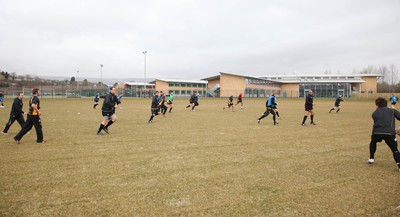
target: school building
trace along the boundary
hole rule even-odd
[[[207,83],[209,82],[202,80],[192,80],[170,79],[165,79],[157,78],[153,81],[149,82],[150,84],[154,84],[156,88],[157,91],[163,91],[163,92],[168,94],[173,93],[175,96],[180,97],[186,97],[190,96],[192,92],[196,92],[202,96],[207,96],[208,91],[207,90]]]
[[[349,97],[353,94],[362,93],[377,93],[377,79],[381,76],[377,74],[360,74],[344,75],[338,74],[308,75],[290,75],[268,76],[257,77],[253,76],[243,75],[224,72],[220,72],[219,75],[201,79],[208,82],[208,90],[210,96],[219,97],[223,97],[236,96],[243,92],[245,97],[267,97],[273,93],[271,92],[276,92],[279,97],[303,97],[307,94],[308,90],[313,90],[315,97],[337,97],[339,94],[345,97]]]

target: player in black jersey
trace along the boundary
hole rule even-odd
[[[234,111],[234,106],[235,108],[233,101],[233,96],[232,95],[228,98],[227,105],[228,106],[224,106],[223,109],[230,108],[232,107],[232,111]]]
[[[387,107],[387,100],[380,97],[375,100],[375,102],[377,109],[373,112],[372,117],[374,122],[370,145],[370,157],[368,161],[369,165],[370,164],[374,163],[374,159],[376,150],[376,144],[384,140],[391,150],[393,154],[393,157],[398,167],[400,172],[400,154],[397,146],[395,123],[395,119],[400,120],[400,112],[394,109]]]
[[[305,114],[303,118],[302,126],[306,126],[305,122],[308,116],[312,117],[311,118],[311,123],[309,124],[316,125],[314,121],[314,113],[313,108],[315,104],[313,102],[313,91],[311,90],[310,89],[306,97],[305,102]]]
[[[10,114],[10,116],[9,120],[6,125],[3,131],[1,132],[5,135],[7,135],[9,129],[14,122],[17,121],[21,127],[21,129],[22,129],[25,123],[25,121],[23,115],[27,114],[23,111],[23,101],[24,94],[22,93],[18,93],[17,97],[14,100]]]
[[[158,91],[155,91],[154,95],[152,99],[151,106],[151,115],[149,120],[148,123],[152,123],[154,117],[158,115],[160,107],[159,109],[159,100]]]
[[[329,113],[332,113],[330,112],[336,109],[336,113],[338,113],[341,108],[340,103],[345,100],[343,100],[341,95],[340,95],[336,98],[334,107],[329,110]]]
[[[115,95],[116,91],[116,87],[111,87],[109,93],[104,96],[104,99],[102,107],[102,112],[103,120],[97,132],[97,135],[103,135],[101,131],[105,131],[108,135],[109,133],[108,127],[114,123],[117,119],[117,117],[115,113],[115,110],[118,106],[117,96]]]
[[[17,144],[20,144],[20,141],[24,135],[30,131],[33,126],[35,127],[37,138],[36,142],[39,143],[43,143],[47,142],[43,139],[43,134],[41,121],[40,116],[41,115],[40,108],[40,101],[38,96],[40,96],[40,91],[37,87],[32,90],[32,96],[29,102],[29,111],[28,116],[26,122],[24,126],[21,130],[14,138]]]
[[[159,104],[160,111],[163,115],[165,118],[165,114],[167,110],[167,106],[165,105],[166,97],[167,96],[165,96],[163,91],[160,91]]]

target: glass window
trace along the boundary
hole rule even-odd
[[[174,83],[169,83],[169,87],[173,87],[174,85]]]

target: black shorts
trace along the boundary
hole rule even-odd
[[[168,106],[169,105],[172,105],[173,104],[172,101],[167,101]]]
[[[238,99],[237,102],[237,104],[242,102],[242,99]]]
[[[335,107],[340,107],[340,104],[335,104]]]
[[[106,116],[110,118],[111,116],[115,114],[115,112],[114,111],[110,112],[108,112],[102,111],[102,116],[105,117],[106,117]]]
[[[228,108],[229,107],[233,106],[233,102],[229,102],[228,104]]]
[[[200,104],[197,102],[193,102],[194,106],[198,106]]]
[[[312,111],[313,110],[313,106],[310,106],[306,105],[305,107],[305,111]]]
[[[390,104],[395,105],[396,105],[397,102],[393,102]]]
[[[160,110],[159,108],[151,108],[151,114],[156,116],[156,114],[157,116]]]

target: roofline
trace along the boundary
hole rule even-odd
[[[186,83],[196,83],[207,84],[208,82],[209,81],[199,80],[189,80],[173,79],[169,79],[155,78],[154,81],[151,82],[153,82],[157,80],[163,81],[166,82],[171,82]]]

